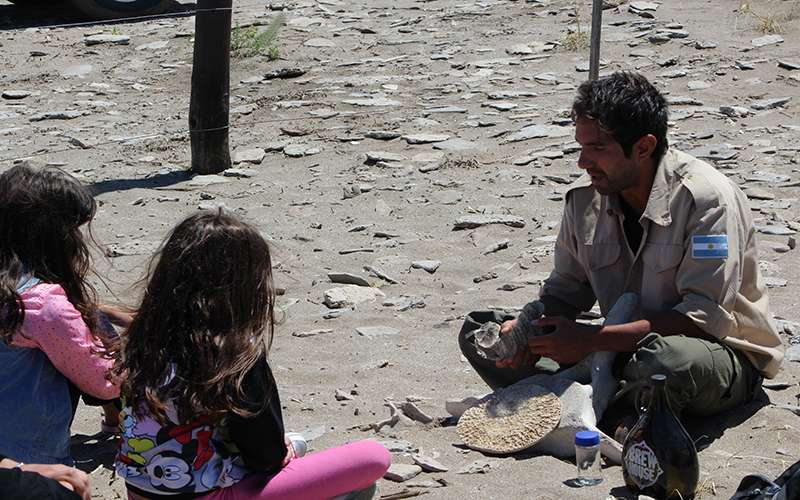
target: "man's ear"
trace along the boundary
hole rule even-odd
[[[651,134],[647,134],[638,139],[634,145],[633,150],[634,155],[637,159],[644,160],[649,160],[657,145],[657,140],[655,136]]]

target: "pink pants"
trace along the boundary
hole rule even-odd
[[[293,460],[274,476],[268,477],[257,474],[252,474],[233,486],[217,490],[200,498],[204,500],[242,500],[251,499],[270,500],[287,499],[320,500],[327,499],[369,487],[383,476],[391,462],[391,455],[381,444],[371,440],[364,440],[310,454]]]

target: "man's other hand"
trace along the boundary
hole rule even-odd
[[[529,352],[552,359],[560,364],[574,364],[579,362],[594,351],[593,337],[600,331],[601,326],[579,324],[563,317],[545,317],[537,321],[538,327],[554,327],[553,333],[528,338]]]

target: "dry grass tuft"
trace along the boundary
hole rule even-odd
[[[800,19],[800,0],[795,0],[785,12],[773,12],[765,13],[755,9],[751,3],[746,1],[741,1],[736,11],[738,15],[753,22],[755,30],[761,33],[768,34],[781,34],[786,32],[786,24],[795,20]]]

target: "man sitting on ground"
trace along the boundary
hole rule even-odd
[[[576,125],[575,139],[581,147],[578,165],[586,174],[570,186],[554,254],[554,269],[539,291],[546,315],[538,324],[552,328],[552,333],[529,339],[528,349],[509,360],[491,362],[477,355],[471,334],[478,325],[468,319],[459,337],[461,350],[485,382],[493,388],[504,387],[539,372],[550,359],[562,365],[574,364],[596,351],[618,352],[614,373],[626,383],[618,398],[632,403],[638,386],[646,384],[652,374],[665,373],[670,403],[676,414],[710,415],[750,402],[764,377],[775,377],[783,357],[783,348],[770,312],[764,282],[759,271],[755,233],[747,198],[737,186],[712,166],[687,154],[667,148],[667,101],[645,77],[633,72],[620,72],[581,85],[571,111]],[[640,294],[644,319],[620,325],[601,327],[575,323],[575,317],[598,301],[604,315],[625,291]],[[503,322],[502,333],[510,331],[516,320]]]

